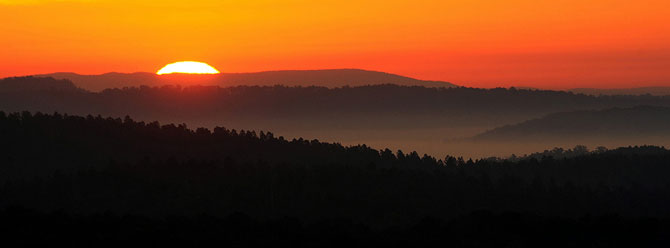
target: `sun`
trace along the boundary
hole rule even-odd
[[[216,74],[221,73],[217,69],[207,64],[202,62],[190,61],[181,61],[179,62],[171,63],[165,66],[156,73],[159,75],[177,73],[200,74]]]

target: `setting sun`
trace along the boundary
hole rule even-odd
[[[202,74],[216,74],[221,73],[217,69],[205,63],[192,61],[180,61],[182,62],[177,62],[169,64],[165,66],[156,73],[159,75],[177,73]]]

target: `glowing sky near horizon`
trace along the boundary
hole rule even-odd
[[[430,80],[442,80],[473,87],[524,86],[557,89],[579,87],[604,87],[613,88],[661,85],[670,86],[670,1],[652,0],[629,1],[615,0],[556,0],[552,1],[520,0],[497,1],[493,0],[439,0],[411,1],[377,0],[372,1],[332,0],[313,1],[297,0],[272,1],[264,0],[229,1],[224,0],[158,1],[126,0],[0,0],[0,77],[67,71],[88,74],[111,72],[156,71],[166,64],[176,61],[203,61],[225,72],[244,72],[291,69],[357,68],[382,71]]]

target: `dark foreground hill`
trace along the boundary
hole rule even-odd
[[[496,214],[484,211],[479,211],[447,221],[435,218],[425,218],[410,226],[388,228],[377,230],[348,219],[333,219],[307,223],[295,218],[286,217],[269,220],[259,220],[241,213],[232,214],[225,217],[202,215],[195,217],[173,216],[169,218],[150,218],[134,215],[118,215],[111,213],[88,215],[76,215],[60,212],[46,214],[15,207],[0,212],[0,227],[4,245],[15,247],[49,246],[55,244],[66,244],[70,247],[126,247],[130,244],[134,247],[206,247],[214,244],[222,246],[247,247],[478,247],[486,248],[511,247],[667,247],[670,222],[666,220],[651,218],[629,219],[614,215],[587,216],[577,219],[538,216],[533,214],[508,213]]]
[[[58,79],[66,79],[71,81],[79,87],[92,91],[99,91],[112,88],[137,87],[143,85],[150,86],[177,85],[214,85],[223,87],[236,86],[272,86],[276,85],[293,86],[318,86],[331,88],[335,87],[386,84],[394,84],[408,86],[439,87],[456,87],[451,83],[439,81],[428,81],[382,72],[354,69],[332,69],[328,70],[295,70],[271,71],[248,73],[223,73],[215,75],[180,74],[158,75],[146,72],[130,73],[109,73],[98,75],[82,75],[74,73],[57,73],[38,75],[40,77],[52,77]]]
[[[616,108],[601,110],[596,110],[554,113],[541,118],[525,121],[517,124],[500,127],[475,136],[474,140],[485,141],[514,141],[518,142],[546,140],[585,140],[589,139],[610,140],[625,140],[635,139],[641,141],[653,142],[654,140],[670,138],[670,107],[638,106],[629,108]]]
[[[509,211],[570,218],[611,213],[627,218],[650,217],[664,218],[670,216],[670,189],[666,180],[670,174],[670,151],[656,147],[634,147],[588,153],[583,150],[580,155],[555,159],[530,157],[511,160],[465,160],[448,156],[440,159],[411,152],[377,150],[364,146],[349,147],[312,140],[288,140],[263,132],[249,132],[222,128],[189,130],[183,126],[138,122],[128,119],[35,114],[0,114],[0,208],[16,205],[47,212],[59,210],[84,215],[108,212],[154,217],[173,215],[195,216],[202,213],[222,217],[239,211],[260,220],[289,216],[308,222],[326,219],[349,219],[372,227],[407,226],[427,216],[446,220],[478,210],[498,212]]]

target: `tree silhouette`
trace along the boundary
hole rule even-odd
[[[44,237],[39,225],[69,223],[64,229],[55,228],[56,238],[68,238],[67,232],[80,232],[88,241],[100,237],[84,227],[116,225],[121,228],[101,230],[118,239],[121,235],[161,233],[162,242],[213,238],[229,231],[237,234],[220,238],[232,243],[238,233],[246,244],[264,245],[263,240],[278,240],[272,230],[289,229],[279,234],[285,242],[304,241],[303,237],[311,235],[331,245],[338,239],[357,243],[400,244],[405,240],[427,240],[448,243],[486,242],[483,246],[504,246],[519,242],[538,245],[552,230],[568,236],[583,231],[591,234],[572,240],[562,238],[558,245],[572,242],[626,244],[641,238],[648,242],[662,242],[668,226],[665,218],[670,215],[670,188],[668,184],[670,150],[652,146],[630,147],[590,152],[580,146],[573,149],[556,149],[513,159],[468,159],[446,156],[444,160],[412,152],[377,150],[364,145],[351,146],[301,139],[286,140],[271,133],[217,128],[192,130],[183,125],[138,122],[129,118],[78,117],[65,114],[0,113],[0,207],[8,209],[0,214],[4,233]],[[142,225],[148,229],[123,229],[124,225]],[[36,212],[27,212],[11,206],[23,206]],[[617,214],[607,220],[599,217],[609,213]],[[598,228],[611,228],[604,234],[598,234]],[[23,225],[39,226],[26,229],[15,229]],[[476,224],[492,227],[488,229],[475,228]],[[20,230],[35,230],[29,235]],[[591,219],[578,219],[585,216],[596,216]],[[27,238],[27,244],[39,242]],[[136,238],[149,241],[151,236]]]

